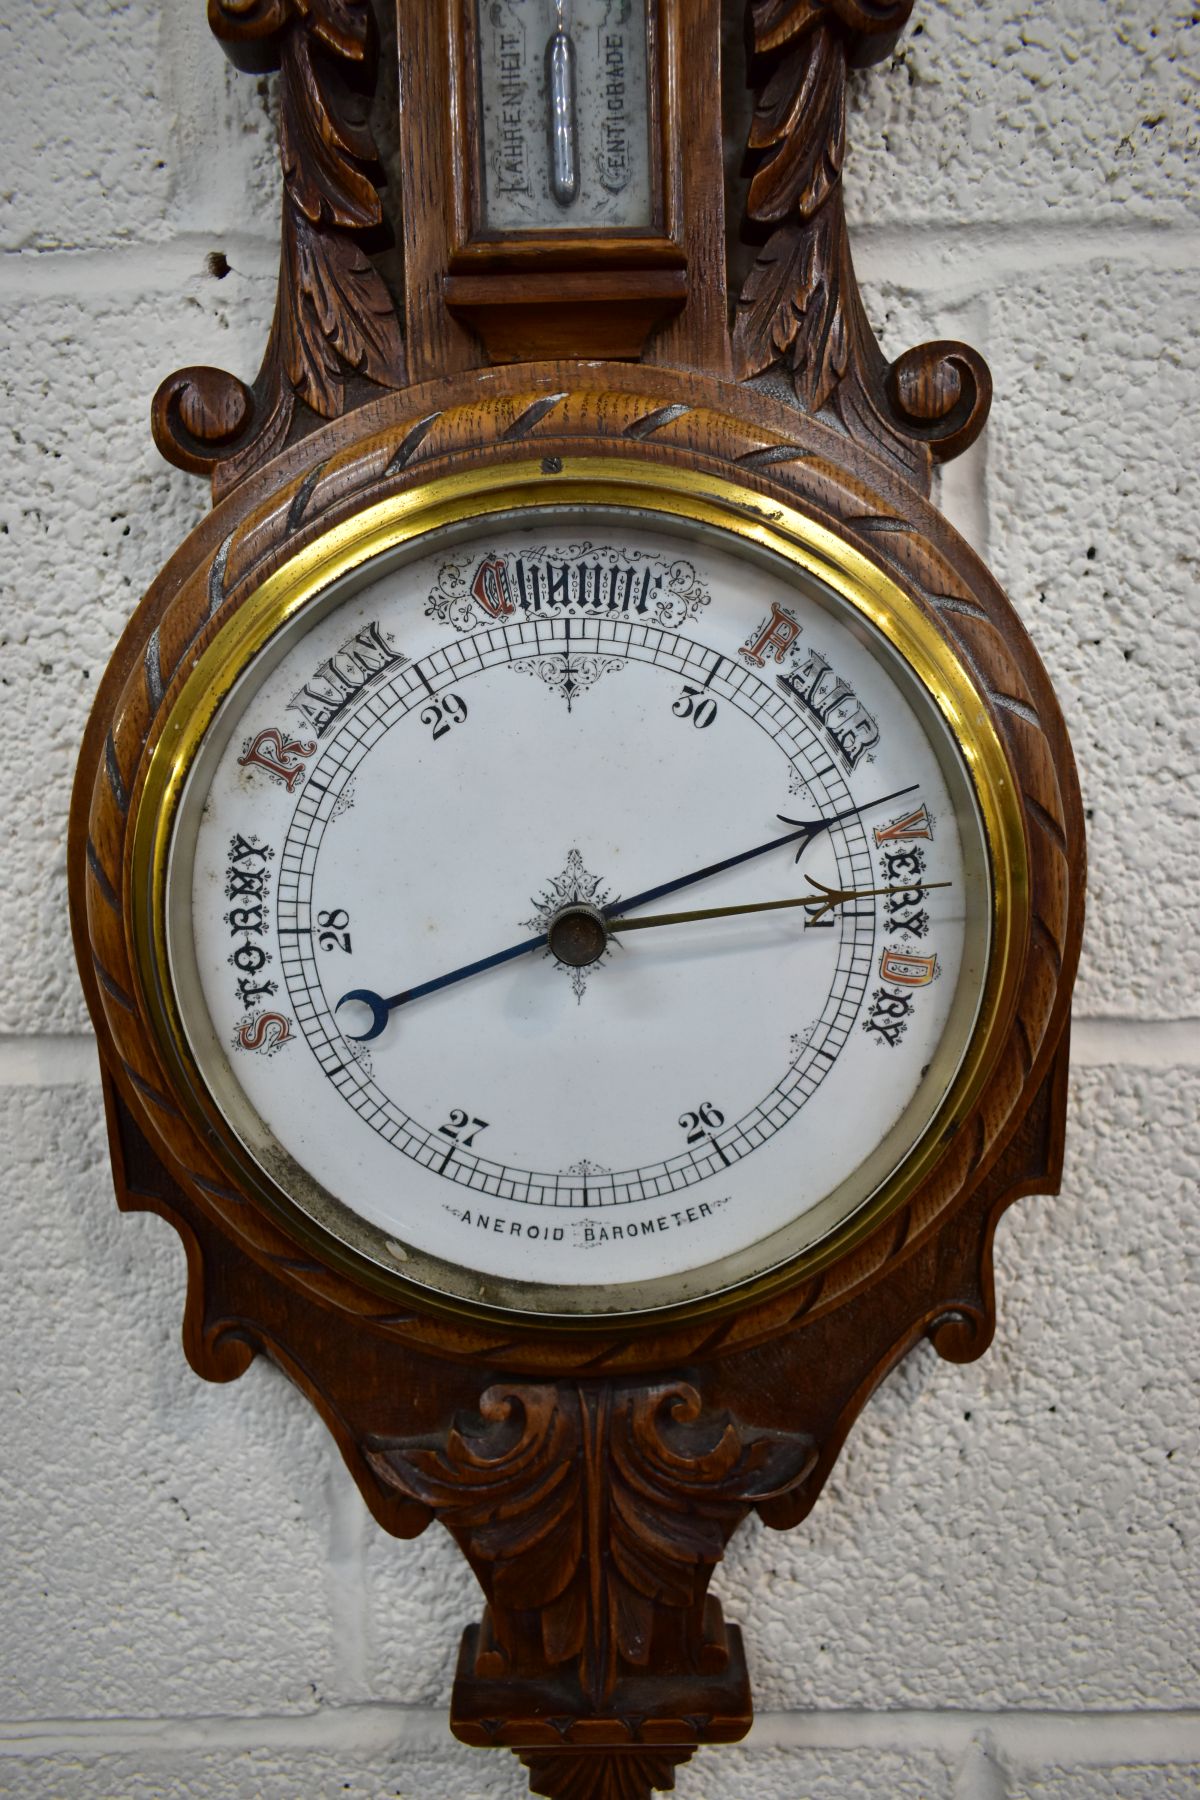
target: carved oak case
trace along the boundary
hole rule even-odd
[[[210,26],[239,69],[276,70],[283,200],[278,304],[258,376],[185,367],[153,398],[153,437],[170,462],[211,479],[215,507],[156,578],[128,626],[101,686],[82,752],[69,836],[73,932],[99,1041],[118,1203],[166,1216],[188,1251],[185,1351],[199,1375],[225,1382],[263,1353],[285,1370],[323,1415],[378,1523],[407,1538],[440,1521],[472,1564],[487,1604],[463,1638],[450,1722],[464,1743],[515,1750],[537,1795],[632,1800],[666,1788],[699,1745],[740,1739],[752,1717],[742,1639],[707,1588],[732,1534],[751,1509],[776,1530],[799,1524],[814,1503],[856,1415],[891,1367],[924,1336],[951,1361],[980,1356],[993,1334],[992,1239],[999,1214],[1020,1194],[1055,1191],[1060,1180],[1071,990],[1083,917],[1084,843],[1075,771],[1060,712],[1034,648],[995,583],[928,500],[934,466],[969,446],[986,421],[991,382],[981,357],[962,343],[926,343],[889,361],[872,333],[854,278],[841,193],[848,71],[891,54],[913,0],[751,0],[745,21],[752,114],[743,167],[723,169],[719,0],[652,0],[647,9],[650,198],[644,224],[617,231],[488,230],[472,50],[481,14],[461,1],[298,0],[208,0]],[[203,653],[279,569],[369,509],[462,477],[552,485],[596,457],[655,479],[736,484],[750,511],[789,508],[880,572],[969,673],[1003,758],[1029,883],[981,1082],[912,1190],[839,1250],[722,1306],[631,1320],[536,1323],[428,1301],[412,1283],[379,1281],[251,1191],[188,1099],[164,1042],[139,940],[136,819],[171,710]],[[728,292],[727,229],[754,251],[739,292]]]

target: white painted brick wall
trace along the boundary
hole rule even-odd
[[[813,1520],[793,1535],[747,1530],[717,1578],[728,1613],[746,1621],[761,1716],[747,1749],[701,1755],[682,1780],[697,1800],[1181,1800],[1200,1791],[1197,1637],[1196,1199],[1200,1181],[1200,959],[1190,897],[1200,886],[1196,562],[1198,206],[1195,8],[1146,0],[926,0],[893,62],[856,80],[848,185],[868,303],[890,353],[925,335],[965,335],[989,357],[998,383],[993,426],[943,484],[947,509],[997,569],[1033,632],[1068,709],[1091,819],[1092,907],[1079,994],[1070,1152],[1063,1198],[1021,1202],[998,1239],[999,1330],[988,1358],[962,1370],[916,1354],[868,1409]],[[264,341],[274,288],[276,182],[269,88],[229,70],[206,32],[201,0],[10,0],[0,21],[0,432],[0,680],[10,725],[0,777],[5,853],[0,895],[0,1194],[6,1250],[0,1334],[5,1400],[0,1483],[0,1795],[39,1800],[515,1799],[526,1790],[516,1764],[449,1746],[443,1718],[460,1627],[478,1608],[469,1574],[439,1535],[397,1544],[376,1531],[311,1409],[266,1366],[226,1389],[197,1382],[177,1348],[184,1256],[167,1226],[113,1209],[91,1052],[65,936],[64,820],[76,747],[100,670],[139,592],[206,504],[201,485],[163,467],[145,426],[149,394],[169,368],[207,359],[251,375]],[[220,282],[205,267],[214,249],[232,265]]]
[[[852,127],[853,219],[861,226],[928,224],[995,236],[997,226],[1018,225],[1026,232],[1086,224],[1116,226],[1135,220],[1158,225],[1195,223],[1200,209],[1193,171],[1200,130],[1194,107],[1194,8],[1180,3],[1152,6],[1145,0],[1054,0],[1054,5],[1031,5],[1028,0],[951,0],[946,4],[921,4],[890,66],[864,74]]]

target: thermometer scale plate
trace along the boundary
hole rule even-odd
[[[650,229],[654,211],[651,173],[648,17],[645,7],[626,0],[476,0],[483,222],[488,231],[625,229]]]

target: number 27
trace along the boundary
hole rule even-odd
[[[451,1110],[448,1122],[439,1128],[440,1134],[448,1137],[460,1147],[468,1148],[481,1131],[487,1128],[488,1122],[470,1115],[462,1109],[455,1108]]]

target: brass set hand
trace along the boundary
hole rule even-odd
[[[809,923],[814,924],[838,907],[857,899],[912,892],[912,884],[863,888],[835,889],[809,876],[810,888],[817,890],[798,898],[736,905],[657,915],[646,918],[612,920],[607,928],[612,932],[635,930],[754,913],[795,908],[804,908],[809,916]],[[923,882],[921,891],[950,886],[949,882]]]

